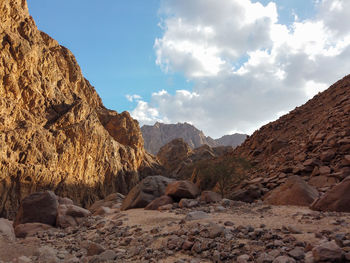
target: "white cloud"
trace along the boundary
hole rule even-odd
[[[350,0],[325,0],[315,2],[318,13],[314,18],[302,21],[298,19],[290,26],[279,24],[276,4],[272,2],[265,6],[248,0],[164,0],[161,9],[163,15],[162,26],[164,31],[163,36],[155,41],[156,63],[166,72],[181,72],[195,85],[192,91],[177,90],[173,95],[164,90],[153,94],[150,101],[136,107],[134,117],[140,116],[144,119],[153,120],[164,120],[168,122],[188,121],[212,136],[220,136],[234,130],[250,132],[265,123],[301,104],[343,76],[350,73],[350,14]],[[238,64],[244,57],[246,62]]]
[[[131,102],[141,100],[142,98],[141,96],[136,94],[132,95],[127,94],[126,96],[127,100]]]

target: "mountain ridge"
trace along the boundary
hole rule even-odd
[[[166,124],[157,122],[153,125],[143,125],[141,128],[145,144],[145,149],[149,152],[153,154],[157,154],[161,147],[165,145],[174,139],[181,138],[193,149],[197,148],[205,144],[211,147],[226,146],[231,146],[235,147],[243,142],[248,135],[238,133],[230,135],[226,135],[218,139],[214,139],[209,136],[207,136],[200,130],[195,127],[195,126],[188,123]]]

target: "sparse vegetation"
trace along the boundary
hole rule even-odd
[[[203,190],[213,189],[220,193],[223,197],[227,195],[227,193],[233,186],[238,184],[245,179],[249,170],[252,166],[248,161],[244,159],[239,157],[229,156],[225,156],[225,158],[215,158],[217,159],[199,161],[192,166],[193,170],[192,176],[192,180]]]

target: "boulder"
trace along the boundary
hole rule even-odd
[[[209,217],[209,214],[202,211],[191,211],[193,212],[189,212],[185,217],[184,220],[186,221],[190,221],[195,220],[204,219]]]
[[[311,206],[311,209],[321,211],[329,211],[346,212],[350,212],[350,177],[348,177],[327,192],[321,197],[314,201]]]
[[[23,199],[20,205],[14,224],[15,227],[20,224],[31,223],[41,223],[54,226],[56,225],[57,212],[58,208],[58,197],[54,193],[50,191],[44,192],[37,192],[30,195]]]
[[[207,203],[211,203],[220,202],[222,199],[221,195],[219,195],[219,194],[212,191],[203,191],[201,194],[200,201],[206,202]]]
[[[309,185],[303,180],[297,176],[290,176],[284,184],[278,187],[271,192],[264,198],[264,202],[268,204],[275,205],[287,205],[306,206],[310,205],[319,195],[318,191],[313,187]]]
[[[15,235],[13,227],[13,223],[10,221],[6,219],[2,218],[0,218],[0,238],[3,237],[10,241],[14,241],[15,239]]]
[[[83,208],[73,205],[60,205],[58,208],[58,213],[56,222],[56,226],[64,228],[71,226],[73,227],[78,225],[82,222],[84,218],[92,214],[91,213],[91,212]]]
[[[170,204],[173,204],[174,201],[173,200],[170,196],[164,195],[158,198],[157,198],[150,203],[144,208],[147,210],[158,210],[159,207]]]
[[[20,224],[15,227],[15,233],[16,237],[20,238],[24,238],[33,236],[40,232],[45,231],[54,228],[50,225],[39,223],[26,223],[24,224]]]
[[[231,200],[240,201],[244,202],[251,203],[260,198],[261,198],[262,194],[262,186],[263,185],[259,184],[251,185],[249,185],[243,188],[239,188],[233,191],[234,192],[230,194],[229,197]]]
[[[172,197],[175,201],[177,201],[183,198],[188,198],[192,199],[196,198],[199,194],[200,192],[197,186],[191,182],[189,181],[175,181],[168,185],[166,189],[165,194]]]
[[[173,182],[173,179],[168,178],[161,176],[149,176],[144,179],[131,190],[122,203],[121,210],[125,210],[133,208],[143,208],[147,206],[151,202],[155,199],[165,194],[165,190],[169,183]]]
[[[125,196],[120,193],[115,193],[108,195],[105,199],[99,200],[97,201],[88,208],[91,212],[93,214],[98,211],[102,207],[114,209],[115,208],[120,208],[121,203],[122,203],[125,198]]]
[[[199,202],[198,201],[193,199],[188,199],[184,198],[180,200],[179,205],[180,208],[191,208],[199,205]]]
[[[334,240],[333,240],[329,242],[325,242],[313,248],[312,251],[314,262],[339,262],[342,258],[343,254],[342,249],[338,246]]]

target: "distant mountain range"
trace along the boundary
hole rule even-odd
[[[153,126],[147,125],[142,126],[141,130],[144,140],[144,146],[147,151],[153,154],[157,154],[160,148],[171,141],[177,138],[181,138],[193,149],[201,146],[206,144],[211,147],[224,146],[230,146],[235,147],[243,143],[247,136],[246,134],[238,134],[226,135],[218,139],[214,139],[210,137],[205,135],[202,131],[198,129],[194,126],[188,123],[166,124],[161,123],[157,122]]]

